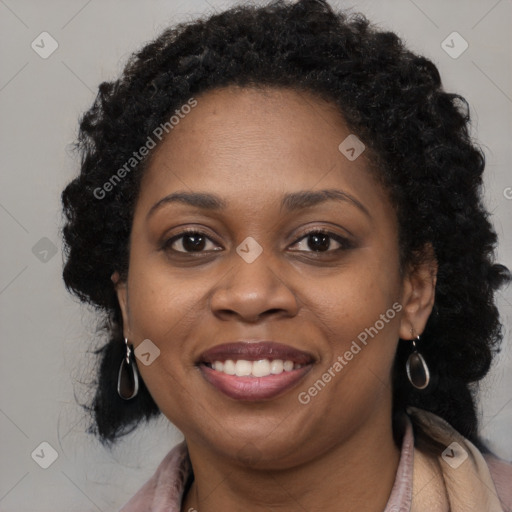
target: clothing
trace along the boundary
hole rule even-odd
[[[463,437],[446,422],[434,414],[415,408],[409,408],[402,443],[401,454],[394,485],[384,512],[512,512],[512,465],[491,455],[482,455],[473,444]],[[186,484],[192,471],[185,441],[171,450],[161,462],[155,473],[119,512],[179,512]],[[429,439],[447,448],[441,453],[426,454],[414,446],[413,424]]]

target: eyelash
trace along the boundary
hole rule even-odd
[[[340,247],[336,249],[329,249],[326,251],[315,251],[311,250],[305,251],[294,251],[297,252],[305,252],[315,254],[331,254],[337,251],[341,251],[353,248],[353,243],[348,239],[340,235],[321,228],[316,228],[302,233],[298,239],[292,244],[292,246],[307,238],[310,234],[321,234],[326,235],[331,239],[340,244]],[[186,229],[165,241],[162,246],[162,250],[167,251],[171,250],[172,251],[179,254],[186,254],[188,255],[201,254],[209,251],[178,251],[171,248],[172,244],[187,235],[199,235],[212,242],[214,241],[205,233],[199,230],[191,229]]]

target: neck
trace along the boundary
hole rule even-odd
[[[194,473],[194,481],[183,501],[182,511],[196,510],[202,512],[211,512],[221,510],[243,510],[249,512],[261,512],[270,510],[307,510],[311,512],[343,512],[363,509],[367,512],[383,512],[394,484],[401,451],[394,444],[390,417],[378,419],[372,416],[351,438],[331,447],[319,457],[286,470],[258,470],[243,468],[213,454],[205,454],[203,450],[197,450],[193,444],[188,447]]]

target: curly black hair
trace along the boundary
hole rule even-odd
[[[100,361],[92,404],[81,404],[93,416],[88,432],[96,435],[107,446],[135,428],[142,418],[148,420],[161,412],[142,381],[137,397],[127,402],[118,396],[116,386],[118,369],[124,354],[122,316],[111,276],[117,270],[123,280],[127,275],[131,224],[141,178],[149,158],[144,158],[105,191],[104,185],[148,140],[155,130],[194,96],[224,86],[288,88],[316,95],[336,106],[349,127],[365,144],[381,182],[386,186],[398,216],[401,264],[415,264],[427,246],[433,248],[438,265],[435,305],[422,337],[421,350],[433,375],[432,384],[424,391],[413,389],[405,374],[405,361],[411,346],[400,339],[393,370],[393,408],[395,415],[412,405],[438,414],[470,440],[478,442],[478,424],[475,406],[476,383],[486,375],[502,340],[502,328],[493,293],[511,278],[507,268],[493,262],[497,239],[481,197],[484,155],[469,135],[469,106],[462,96],[444,91],[437,68],[430,60],[408,51],[395,33],[376,29],[363,15],[334,11],[324,0],[303,0],[293,3],[278,0],[264,6],[240,5],[206,18],[174,26],[131,56],[119,80],[102,83],[93,105],[82,117],[76,148],[81,156],[81,173],[63,191],[65,262],[63,275],[66,287],[84,302],[93,305],[101,315],[108,340],[96,353]]]

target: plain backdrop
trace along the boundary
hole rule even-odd
[[[91,377],[95,358],[89,352],[96,328],[95,317],[66,293],[62,281],[60,192],[78,170],[78,162],[69,148],[76,136],[78,116],[92,104],[99,82],[116,78],[130,53],[158,35],[166,26],[224,9],[235,2],[214,0],[163,1],[107,0],[0,0],[1,73],[0,77],[1,143],[0,225],[2,236],[0,268],[0,320],[2,353],[0,359],[0,512],[116,511],[147,481],[167,452],[182,437],[164,416],[123,439],[111,453],[84,431],[88,421],[75,399],[87,400],[87,382]],[[473,133],[483,145],[487,159],[485,198],[500,238],[499,261],[512,268],[512,222],[511,125],[512,115],[511,36],[512,2],[508,0],[425,0],[349,1],[333,0],[331,4],[360,10],[380,26],[398,32],[410,48],[429,57],[440,68],[445,88],[464,95],[472,105]],[[512,461],[512,358],[511,354],[512,296],[510,288],[499,293],[499,304],[505,326],[504,348],[491,373],[481,385],[480,404],[482,432],[494,451]],[[41,453],[57,459],[45,470],[36,455]],[[453,48],[450,56],[441,45],[450,35]],[[47,59],[39,54],[52,50],[51,44],[59,46]],[[454,57],[465,45],[469,46],[460,56]]]

